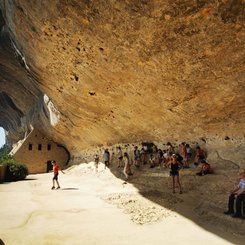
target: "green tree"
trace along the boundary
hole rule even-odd
[[[27,167],[23,164],[16,161],[9,153],[10,153],[10,149],[5,145],[4,146],[0,148],[0,164],[2,164],[6,166],[6,170],[5,181],[16,181],[24,179],[28,175],[28,171]]]

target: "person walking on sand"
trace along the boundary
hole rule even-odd
[[[57,163],[55,163],[57,162],[53,160],[51,163],[53,166],[53,171],[54,175],[52,181],[53,185],[51,189],[53,189],[51,190],[55,189],[55,182],[57,184],[57,188],[56,189],[60,189],[60,186],[58,180],[59,171],[61,171],[64,175],[65,173],[61,170],[59,170],[59,167]]]
[[[123,165],[123,155],[122,150],[120,146],[117,147],[118,151],[117,153],[118,157],[118,168],[122,167]]]
[[[179,171],[181,167],[181,164],[178,162],[177,157],[175,154],[173,154],[170,159],[170,163],[169,161],[168,165],[170,169],[170,176],[172,176],[173,189],[173,193],[175,193],[175,189],[176,183],[179,187],[179,193],[182,194],[182,189],[179,178]]]
[[[133,175],[131,171],[130,163],[130,159],[128,154],[126,151],[124,154],[124,170],[123,172],[126,178],[127,181],[129,177],[131,175]]]
[[[233,218],[244,218],[242,215],[242,209],[241,204],[245,205],[245,169],[242,169],[239,174],[240,179],[238,184],[231,192],[229,197],[228,206],[228,211],[224,212],[224,214],[231,215],[232,215]],[[236,212],[234,212],[234,202],[236,198]],[[244,213],[243,215],[245,215]]]
[[[98,172],[99,158],[98,154],[96,154],[94,159],[96,172]]]
[[[106,167],[109,167],[110,159],[110,154],[108,149],[105,149],[103,156],[105,167],[106,170]]]

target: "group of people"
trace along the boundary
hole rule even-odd
[[[189,168],[190,163],[193,153],[193,151],[189,144],[182,142],[180,145],[180,153],[175,153],[175,148],[169,141],[166,145],[166,149],[162,150],[157,148],[157,146],[153,144],[149,150],[148,144],[142,144],[141,150],[135,145],[133,153],[133,158],[130,158],[128,152],[123,152],[121,147],[118,145],[116,154],[117,162],[117,167],[119,168],[123,167],[123,172],[125,176],[126,180],[128,180],[129,176],[133,174],[131,168],[132,164],[137,168],[148,163],[150,164],[150,169],[158,166],[162,169],[164,167],[170,169],[170,175],[173,179],[173,191],[175,194],[175,186],[179,185],[179,192],[182,193],[181,185],[179,179],[179,170],[182,168]],[[211,173],[211,169],[210,165],[206,161],[206,152],[199,146],[196,147],[195,165],[201,165],[200,171],[196,175],[202,176]],[[109,167],[111,158],[109,150],[105,149],[103,156],[104,166]],[[98,171],[99,157],[96,153],[94,160],[96,171]]]
[[[120,146],[116,149],[118,150],[117,155],[118,159],[118,168],[123,167],[125,167],[124,168],[123,172],[126,178],[127,181],[129,177],[131,175],[133,175],[131,169],[131,164],[129,154],[126,152],[123,153],[121,148]],[[103,156],[103,159],[105,168],[110,166],[110,153],[108,149],[105,149]],[[94,160],[95,164],[96,172],[98,172],[99,158],[98,154],[96,154]]]
[[[137,169],[142,165],[150,163],[150,168],[153,168],[157,166],[168,168],[170,169],[170,176],[172,176],[173,193],[175,193],[176,186],[180,187],[179,188],[179,193],[182,194],[182,188],[179,177],[179,170],[182,168],[189,168],[190,161],[192,157],[192,150],[190,146],[184,142],[180,144],[180,153],[175,153],[175,150],[172,144],[168,141],[166,150],[157,149],[157,146],[153,145],[150,154],[147,145],[143,145],[140,151],[137,146],[134,147],[133,160],[132,160],[127,152],[123,152],[120,146],[117,147],[117,167],[119,168],[123,167],[123,172],[125,176],[126,180],[128,180],[130,175],[133,175],[131,167],[134,164]],[[227,215],[231,215],[235,218],[245,218],[245,168],[239,172],[239,181],[235,188],[231,192],[229,197],[228,206],[228,210],[224,213]],[[194,163],[196,166],[200,166],[200,170],[196,175],[201,176],[208,174],[212,172],[210,165],[206,160],[207,154],[200,146],[196,146],[196,153]],[[60,187],[58,180],[59,171],[64,172],[60,170],[58,164],[54,161],[52,161],[54,175],[52,181],[53,181],[53,185],[51,189],[55,189],[55,184],[57,185],[56,189],[59,189]],[[103,156],[104,164],[105,168],[110,166],[110,158],[111,158],[109,150],[105,149]],[[94,159],[96,171],[98,171],[99,160],[99,156],[96,154]],[[242,205],[243,207],[243,216],[242,213]],[[235,209],[233,208],[235,203]]]

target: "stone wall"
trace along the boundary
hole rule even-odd
[[[24,140],[20,147],[14,155],[15,159],[26,165],[30,174],[37,173],[43,173],[47,172],[47,161],[55,160],[60,167],[64,168],[69,160],[69,153],[60,145],[48,139],[41,133],[35,130],[28,138]],[[39,151],[39,145],[42,146]],[[29,146],[31,143],[31,151]]]

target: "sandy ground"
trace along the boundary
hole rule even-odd
[[[33,175],[29,175],[27,180],[13,183],[5,183],[0,185],[0,237],[6,245],[23,245],[96,244],[217,244],[244,244],[244,236],[245,224],[244,220],[235,220],[222,214],[224,210],[227,195],[222,186],[224,174],[220,172],[213,176],[198,177],[194,175],[195,169],[182,170],[183,194],[171,194],[171,182],[167,170],[151,169],[147,166],[135,172],[132,180],[125,184],[123,179],[122,170],[115,168],[104,170],[104,166],[100,164],[99,173],[95,172],[93,163],[73,166],[66,170],[66,174],[60,174],[61,190],[51,190],[52,173]],[[215,196],[210,190],[210,184],[216,191]],[[231,169],[231,174],[235,175],[235,170]],[[213,180],[219,178],[220,182]]]

